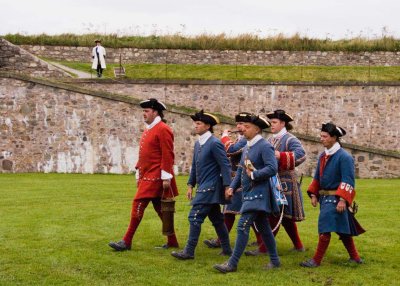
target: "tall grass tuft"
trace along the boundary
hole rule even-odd
[[[233,37],[223,33],[214,35],[210,34],[202,34],[194,36],[183,36],[180,34],[164,35],[160,36],[155,35],[145,36],[120,36],[116,34],[109,34],[103,35],[94,33],[80,35],[72,34],[49,35],[45,34],[35,35],[8,34],[4,36],[5,39],[17,45],[39,45],[62,46],[93,46],[94,40],[101,39],[105,47],[118,48],[165,49],[215,50],[265,50],[306,51],[339,51],[358,52],[367,51],[371,52],[378,51],[388,51],[395,52],[400,51],[400,40],[393,37],[384,35],[380,38],[372,39],[368,39],[361,36],[349,39],[334,40],[328,39],[317,39],[306,37],[296,34],[288,37],[282,34],[274,36],[263,38],[253,34],[243,34]]]

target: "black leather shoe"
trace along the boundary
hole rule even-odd
[[[202,242],[210,248],[220,248],[221,246],[221,245],[218,239],[207,239]]]
[[[256,250],[249,250],[244,252],[245,255],[248,256],[257,256],[264,255],[267,253],[265,252],[260,252],[259,249],[254,249]]]
[[[131,250],[131,246],[127,246],[124,240],[122,240],[118,242],[110,242],[108,245],[112,248],[117,251],[122,251]]]
[[[365,263],[364,262],[361,258],[358,260],[350,258],[348,261],[352,263],[361,264]]]
[[[300,266],[305,267],[312,268],[319,267],[319,263],[318,265],[312,258],[310,259],[309,259],[300,263]]]
[[[236,272],[237,271],[237,267],[234,267],[228,264],[230,263],[226,262],[222,264],[217,264],[213,266],[213,268],[221,272],[222,273]]]
[[[280,263],[275,264],[271,262],[269,263],[263,267],[264,270],[268,270],[278,268],[280,267]]]
[[[185,260],[194,259],[194,256],[192,256],[188,254],[183,250],[178,252],[174,251],[171,254],[171,255],[176,258],[181,260]]]

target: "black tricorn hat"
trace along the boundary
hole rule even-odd
[[[149,98],[151,99],[145,100],[140,102],[140,106],[143,108],[152,108],[152,109],[160,111],[165,110],[167,109],[165,104],[158,100],[154,98]]]
[[[273,119],[275,118],[286,122],[290,122],[293,121],[293,117],[287,113],[286,114],[285,110],[279,109],[277,110],[276,110],[267,114],[267,116],[269,119]]]
[[[98,42],[101,43],[101,40],[99,39],[97,39],[93,42],[98,43]]]
[[[196,114],[189,116],[191,117],[193,121],[201,121],[212,126],[213,126],[220,123],[220,122],[219,118],[214,115],[213,115],[209,113],[205,113],[202,109],[200,112],[194,113]]]
[[[342,128],[338,126],[337,126],[331,122],[327,123],[323,123],[321,129],[321,131],[326,132],[332,137],[334,136],[341,137],[345,135],[346,135],[346,131]]]
[[[247,118],[247,116],[251,115],[251,113],[246,112],[242,112],[236,115],[235,116],[235,122],[246,122]]]
[[[265,129],[270,127],[271,125],[269,121],[265,118],[257,115],[251,114],[245,117],[243,122],[249,122],[256,125],[257,126],[262,129]]]

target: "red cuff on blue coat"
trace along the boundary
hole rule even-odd
[[[312,194],[318,197],[319,195],[320,185],[318,180],[314,179],[313,179],[309,187],[308,188],[307,192],[310,197],[311,197],[311,193]]]
[[[233,141],[228,137],[230,136],[225,136],[221,138],[221,142],[223,143],[225,150],[228,150],[231,145],[233,144]]]
[[[352,185],[349,184],[344,182],[341,182],[336,192],[336,195],[344,199],[348,202],[349,205],[351,205],[355,196],[355,190]]]

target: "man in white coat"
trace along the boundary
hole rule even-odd
[[[105,59],[106,53],[105,49],[102,45],[101,47],[101,43],[100,39],[95,41],[96,45],[92,51],[92,57],[93,61],[92,65],[92,69],[96,69],[97,73],[97,76],[100,77],[102,76],[102,72],[106,67]]]

